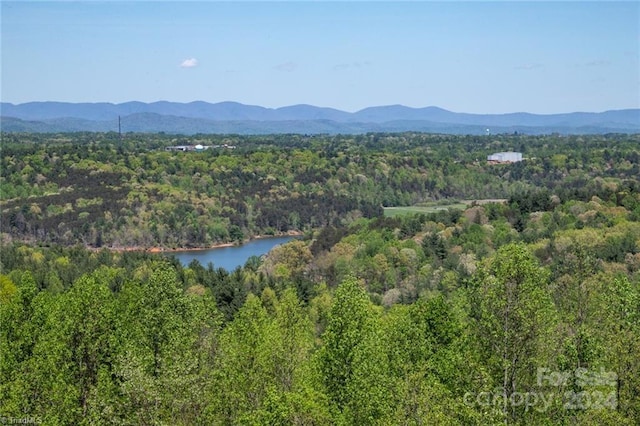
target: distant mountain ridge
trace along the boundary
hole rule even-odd
[[[3,131],[18,132],[117,131],[117,120],[120,115],[123,132],[163,132],[183,134],[204,133],[230,133],[253,134],[284,133],[361,133],[377,131],[420,131],[446,133],[481,134],[488,128],[493,132],[549,133],[607,133],[612,132],[631,133],[640,132],[640,109],[614,110],[596,113],[578,112],[546,115],[526,113],[490,114],[476,114],[452,112],[438,107],[413,108],[400,105],[370,107],[351,113],[335,109],[302,104],[276,108],[269,108],[232,102],[209,103],[201,101],[182,103],[163,101],[147,103],[133,101],[119,104],[99,103],[33,102],[20,104],[0,103],[1,126]]]

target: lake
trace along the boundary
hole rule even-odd
[[[256,239],[238,246],[224,247],[215,248],[204,250],[178,251],[170,253],[180,261],[183,266],[187,266],[194,259],[198,260],[200,264],[206,267],[211,262],[216,270],[218,268],[223,268],[230,272],[239,266],[243,266],[251,256],[260,256],[267,253],[274,247],[292,240],[297,237],[289,236],[275,237]]]

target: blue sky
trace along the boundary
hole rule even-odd
[[[307,104],[356,111],[368,106],[401,104],[413,107],[438,106],[454,111],[479,113],[599,111],[640,107],[640,2],[246,2],[47,2],[1,1],[2,49],[1,98],[3,102],[56,101],[78,102],[175,101],[232,101],[268,107]]]

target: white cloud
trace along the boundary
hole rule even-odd
[[[190,59],[185,59],[181,64],[180,66],[183,68],[192,68],[197,66],[198,64],[198,60],[194,58],[188,58]]]

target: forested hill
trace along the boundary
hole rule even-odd
[[[10,103],[1,103],[2,128],[6,132],[35,132],[112,131],[118,129],[118,116],[124,132],[161,132],[187,134],[205,133],[269,134],[286,133],[329,134],[350,133],[419,131],[457,134],[485,134],[488,128],[492,133],[511,133],[515,132],[531,134],[556,133],[568,134],[611,133],[631,133],[640,131],[640,109],[615,110],[596,113],[579,112],[547,115],[523,113],[497,114],[475,114],[451,112],[437,107],[413,108],[400,105],[370,107],[353,113],[308,105],[295,105],[275,109],[232,102],[210,103],[203,102],[179,103],[162,101],[153,103],[129,102],[119,104],[95,103],[33,102],[15,105]]]
[[[202,136],[184,139],[166,135],[128,135],[121,141],[116,133],[53,135],[4,135],[1,161],[3,232],[20,240],[68,244],[82,243],[94,247],[203,247],[267,234],[272,235],[339,224],[347,218],[382,216],[384,206],[406,206],[442,200],[503,199],[545,189],[565,199],[600,184],[596,177],[638,178],[638,136],[545,137],[504,135],[475,137],[443,136],[411,133],[308,137],[287,134],[273,137],[245,136]],[[487,154],[519,149],[527,159],[520,163],[500,165],[487,164]],[[178,144],[201,144],[210,148],[201,152],[165,152],[165,147]]]
[[[310,137],[282,135],[272,137],[129,135],[89,134],[3,134],[0,174],[0,416],[5,423],[60,425],[461,425],[637,425],[640,414],[640,135],[546,136],[452,136],[409,133]],[[231,272],[195,261],[186,266],[167,255],[141,250],[112,250],[108,247],[196,246],[296,230],[304,235]],[[487,163],[487,154],[513,150],[523,152],[524,161],[504,164]],[[166,151],[165,147],[185,144],[211,146],[201,151]]]

